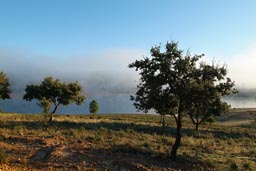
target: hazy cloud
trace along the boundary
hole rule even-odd
[[[239,92],[240,93],[232,95],[225,97],[224,96],[224,100],[228,102],[228,103],[232,105],[232,107],[241,108],[255,108],[256,106],[256,88],[238,88]]]
[[[239,54],[232,56],[228,62],[227,60],[228,65],[230,69],[230,76],[235,80],[238,87],[245,88],[256,88],[256,81],[255,77],[256,69],[256,44],[251,46],[250,47]]]
[[[256,88],[256,79],[254,79],[254,76],[256,72],[256,44],[252,45],[251,45],[246,49],[241,49],[240,53],[229,56],[224,58],[220,55],[216,56],[208,56],[208,54],[205,55],[207,56],[202,59],[210,64],[213,60],[216,64],[220,64],[220,65],[224,64],[227,66],[228,70],[228,77],[229,77],[236,82],[236,86],[240,88]],[[220,54],[220,52],[217,53]]]
[[[41,112],[41,110],[35,103],[25,102],[22,99],[26,85],[38,83],[45,77],[50,76],[60,79],[62,81],[78,81],[84,87],[84,91],[87,97],[87,102],[82,106],[78,106],[72,105],[68,107],[61,107],[58,113],[84,113],[88,112],[88,105],[91,99],[95,99],[99,101],[100,105],[100,113],[136,112],[129,99],[130,95],[134,93],[138,78],[138,74],[133,70],[128,68],[128,64],[139,58],[142,58],[145,53],[141,50],[117,49],[107,50],[103,52],[92,54],[81,54],[69,56],[62,58],[42,56],[19,50],[12,50],[0,49],[0,69],[6,73],[10,79],[12,91],[13,100],[1,101],[0,104],[1,108],[5,111],[11,112],[34,113]]]
[[[236,87],[239,91],[239,93],[238,94],[226,97],[224,99],[228,102],[234,107],[256,107],[256,81],[255,77],[256,69],[256,44],[254,44],[243,50],[238,54],[233,55],[228,58],[223,59],[219,57],[215,57],[215,61],[219,62],[221,64],[226,64],[228,68],[228,77],[230,77],[234,82],[235,80]],[[207,58],[208,62],[212,60],[213,59]]]
[[[0,50],[0,69],[7,73],[10,78],[14,93],[17,91],[23,90],[27,84],[39,82],[46,76],[53,76],[54,78],[58,78],[64,81],[79,81],[84,86],[86,93],[93,95],[105,95],[126,94],[130,93],[135,86],[135,81],[138,76],[134,71],[128,68],[128,64],[135,60],[135,59],[143,56],[144,52],[139,50],[117,49],[119,50],[108,50],[102,53],[85,55],[76,55],[63,58],[63,59],[51,57],[44,57],[22,52],[20,53],[13,53],[9,51]]]

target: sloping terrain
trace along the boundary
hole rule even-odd
[[[64,115],[56,116],[53,125],[48,127],[48,131],[44,131],[41,115],[2,114],[0,125],[0,162],[2,163],[0,170],[25,170],[42,171],[46,170],[63,171],[102,170],[140,170],[144,171],[157,170],[169,171],[182,170],[208,171],[215,170],[228,170],[235,161],[241,168],[247,163],[252,170],[256,160],[256,153],[255,142],[256,134],[255,127],[250,125],[235,126],[230,129],[230,126],[219,126],[219,123],[210,126],[209,124],[202,125],[199,132],[194,133],[193,126],[187,120],[184,124],[182,144],[179,150],[179,159],[175,162],[169,160],[168,154],[173,143],[175,130],[172,126],[173,122],[171,117],[166,118],[168,125],[164,134],[159,123],[160,117],[157,115],[100,115],[97,119],[93,119],[85,115]],[[231,114],[231,118],[236,117]]]
[[[217,121],[218,121],[223,124],[223,123],[228,124],[239,124],[251,122],[252,120],[256,119],[256,111],[240,111],[236,112],[232,112],[222,115],[224,116],[218,117],[217,116]]]

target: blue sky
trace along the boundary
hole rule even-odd
[[[229,56],[253,43],[256,37],[255,31],[256,29],[256,16],[255,12],[256,2],[252,0],[219,0],[211,1],[199,0],[195,1],[191,0],[161,0],[157,1],[153,0],[93,0],[40,0],[36,1],[32,0],[9,0],[11,1],[0,1],[0,47],[5,48],[16,48],[34,52],[40,55],[45,55],[63,57],[79,53],[92,53],[107,49],[114,49],[123,48],[148,50],[153,45],[171,40],[177,40],[186,49],[188,48],[199,53],[221,54]]]
[[[135,90],[138,74],[128,69],[127,64],[137,59],[149,54],[150,48],[155,45],[164,44],[168,41],[178,41],[181,48],[197,54],[205,53],[208,61],[213,59],[218,62],[227,64],[229,69],[231,78],[236,81],[238,86],[244,88],[256,88],[256,81],[252,78],[256,72],[256,1],[252,0],[160,0],[41,0],[1,0],[0,5],[0,69],[7,73],[10,78],[13,89],[18,92],[24,89],[25,85],[37,82],[49,75],[66,80],[77,80],[83,84],[86,94],[92,98],[97,96],[104,100],[102,96],[119,96],[125,96],[129,101],[129,95]]]

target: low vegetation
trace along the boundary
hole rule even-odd
[[[177,170],[193,170],[197,171],[202,170],[255,170],[256,156],[256,121],[238,122],[226,121],[219,117],[215,123],[203,123],[199,131],[194,132],[194,127],[189,118],[184,118],[183,140],[181,143],[177,161],[173,161],[169,159],[170,146],[175,142],[175,120],[171,117],[166,117],[166,130],[163,134],[159,115],[142,115],[108,114],[102,115],[98,114],[96,118],[91,118],[90,115],[56,115],[53,121],[55,123],[44,132],[43,125],[43,115],[15,114],[1,114],[0,129],[0,161],[2,170],[112,170],[168,170],[172,171]],[[255,113],[253,112],[249,115],[255,118]]]

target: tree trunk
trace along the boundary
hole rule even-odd
[[[176,132],[176,139],[174,145],[172,147],[170,155],[170,159],[172,160],[176,160],[177,154],[177,149],[179,148],[181,141],[181,131],[182,125],[181,114],[179,113],[177,118],[176,121],[176,127],[177,125]]]
[[[199,123],[196,123],[196,129],[194,130],[198,131],[199,129]]]
[[[162,125],[163,117],[160,113],[160,122]]]
[[[162,134],[164,134],[165,130],[165,115],[161,115],[162,117]]]
[[[53,117],[53,112],[52,114],[51,112],[50,117],[48,121],[50,123],[52,123]]]
[[[53,117],[59,105],[55,105],[54,110],[51,112],[50,117],[48,122],[51,123],[52,123],[53,119]]]

